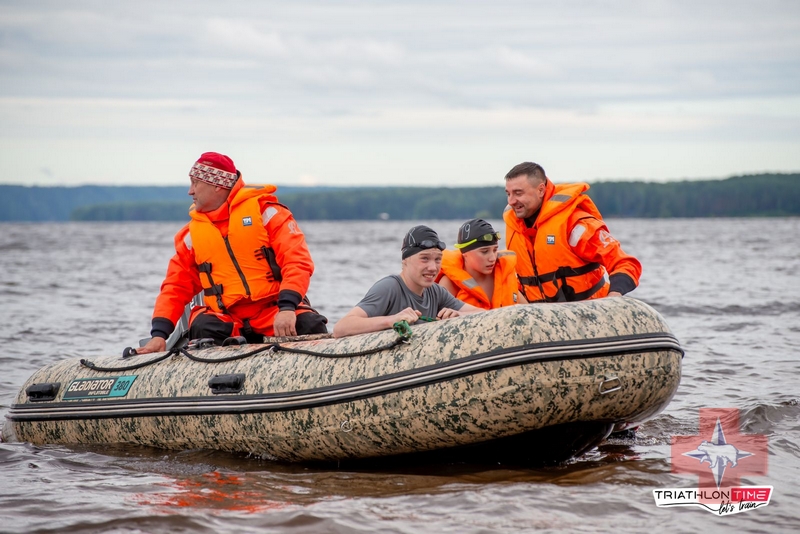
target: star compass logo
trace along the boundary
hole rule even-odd
[[[739,450],[732,444],[726,443],[723,429],[719,418],[717,418],[711,442],[704,440],[695,450],[683,453],[683,455],[697,459],[701,463],[708,462],[714,478],[717,488],[719,488],[727,466],[736,467],[740,459],[753,456],[753,453]]]
[[[698,435],[673,436],[671,448],[672,473],[698,475],[699,483],[697,488],[674,488],[653,490],[657,507],[679,507],[683,506],[698,507],[719,515],[728,515],[752,510],[768,505],[772,494],[773,486],[741,486],[741,476],[767,474],[768,451],[766,435],[741,434],[739,427],[739,409],[701,409]]]

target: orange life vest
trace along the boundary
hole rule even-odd
[[[538,216],[533,227],[527,229],[524,220],[518,218],[508,206],[504,214],[507,229],[506,240],[507,248],[518,253],[516,270],[525,295],[529,302],[557,302],[587,300],[606,296],[610,287],[608,274],[604,266],[599,263],[588,263],[573,252],[569,244],[570,218],[577,209],[584,212],[586,216],[602,220],[601,215],[590,198],[583,194],[589,187],[586,183],[549,185]]]
[[[192,209],[190,213],[189,234],[203,289],[205,304],[217,313],[227,313],[227,308],[245,298],[255,301],[267,299],[276,301],[280,288],[280,269],[274,259],[274,253],[270,247],[270,238],[263,224],[259,200],[262,196],[277,204],[277,200],[272,193],[276,190],[275,186],[244,186],[231,201],[227,236],[223,236],[204,213],[199,213]]]
[[[515,268],[516,264],[516,254],[511,251],[502,251],[498,253],[497,261],[494,268],[494,288],[491,302],[483,289],[465,269],[462,252],[453,250],[444,250],[441,265],[441,274],[449,278],[458,289],[456,298],[468,304],[485,309],[492,309],[516,304],[518,285]]]

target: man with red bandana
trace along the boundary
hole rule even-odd
[[[154,309],[150,341],[138,353],[166,351],[166,341],[193,295],[203,291],[205,305],[191,310],[189,339],[212,337],[219,343],[231,336],[244,336],[249,342],[260,342],[264,335],[287,336],[327,332],[326,319],[308,306],[306,294],[314,267],[304,236],[290,212],[273,194],[277,188],[273,185],[247,186],[230,157],[209,151],[200,156],[189,173],[191,183],[188,193],[195,201],[189,213],[192,220],[175,236],[176,253],[171,260]]]
[[[521,288],[529,302],[560,302],[584,300],[609,296],[620,296],[636,288],[641,274],[641,264],[636,258],[625,253],[618,242],[610,233],[594,203],[584,192],[590,188],[584,183],[555,185],[548,179],[541,165],[526,161],[511,169],[505,177],[508,206],[504,214],[506,225],[506,247],[517,254],[517,273]]]

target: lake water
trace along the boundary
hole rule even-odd
[[[786,532],[800,528],[800,295],[800,218],[782,219],[610,220],[611,232],[645,265],[641,285],[632,295],[659,310],[686,349],[681,387],[666,411],[641,427],[635,439],[613,440],[565,466],[534,469],[500,469],[463,465],[358,471],[277,464],[255,458],[204,451],[173,452],[129,447],[81,448],[0,443],[0,532],[376,532],[521,532],[537,530],[585,532],[703,531]],[[116,354],[148,334],[151,309],[172,251],[172,238],[179,225],[164,223],[74,224],[0,224],[0,369],[0,416],[6,413],[21,384],[38,367],[66,358]],[[699,408],[739,408],[742,433],[766,435],[769,441],[768,475],[744,477],[744,484],[775,486],[769,507],[724,518],[693,508],[656,509],[651,490],[668,487],[696,487],[698,478],[670,472],[670,436],[697,434]],[[400,269],[399,246],[409,222],[302,222],[317,268],[309,294],[314,305],[334,322],[348,311],[376,279]],[[426,221],[452,244],[461,221]]]

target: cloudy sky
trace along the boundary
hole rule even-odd
[[[136,1],[0,1],[0,183],[39,185],[116,184],[186,184],[188,169],[203,150],[230,154],[247,181],[315,185],[500,185],[505,172],[520,161],[538,161],[556,181],[641,178],[651,180],[714,177],[766,171],[800,171],[800,1],[576,1],[572,2],[322,1]]]

